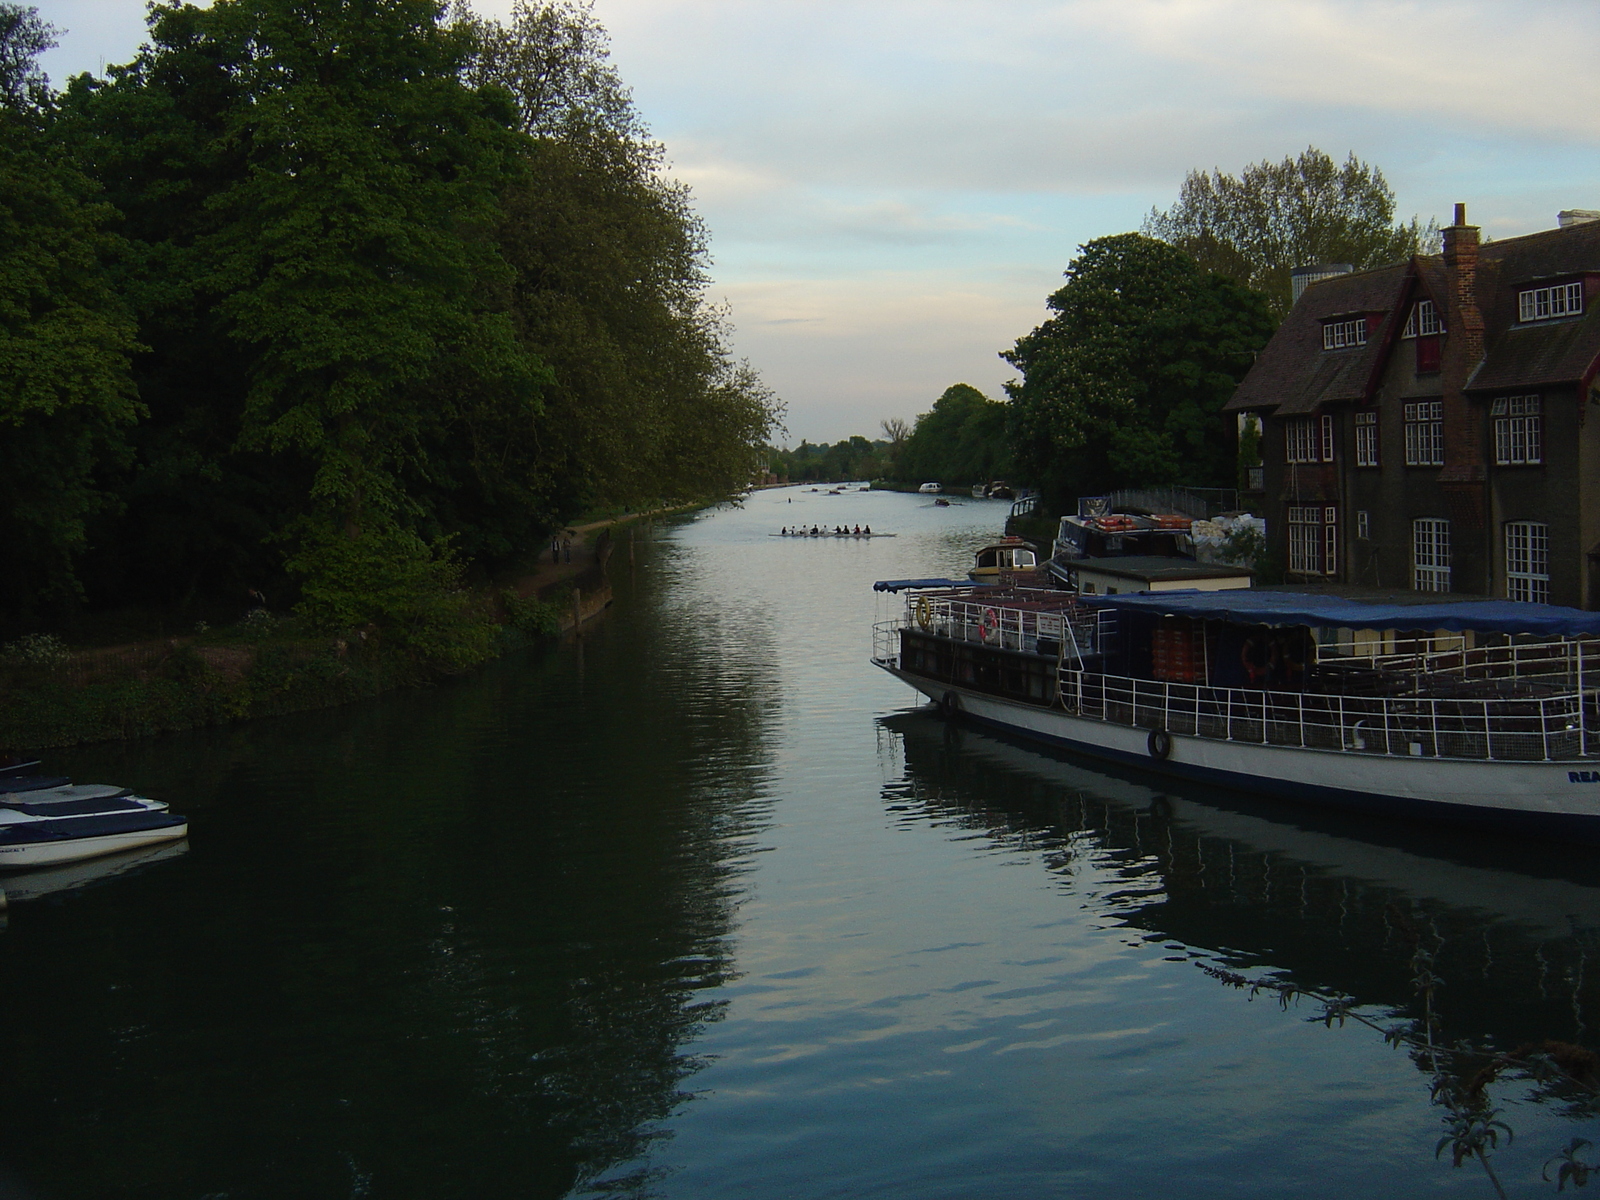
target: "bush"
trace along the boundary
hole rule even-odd
[[[59,638],[48,634],[30,634],[0,647],[0,660],[9,665],[53,670],[65,666],[70,658],[69,652]]]

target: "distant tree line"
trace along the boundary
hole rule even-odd
[[[770,473],[794,482],[832,482],[888,478],[892,469],[892,446],[886,441],[870,441],[858,435],[832,444],[814,444],[804,440],[792,449],[769,449],[767,458]]]
[[[779,404],[748,365],[731,358],[724,312],[706,301],[706,234],[608,62],[605,35],[583,0],[518,1],[504,25],[431,0],[216,0],[208,7],[161,0],[150,7],[150,39],[132,62],[52,92],[36,66],[54,33],[31,8],[0,2],[0,563],[0,629],[36,625],[65,610],[114,605],[178,607],[267,595],[324,627],[377,623],[402,638],[437,625],[467,570],[502,570],[585,508],[722,494],[746,484],[780,418]]]

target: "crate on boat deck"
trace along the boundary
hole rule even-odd
[[[1154,631],[1152,642],[1152,672],[1155,679],[1167,682],[1194,683],[1207,681],[1204,628],[1195,622],[1168,618]]]

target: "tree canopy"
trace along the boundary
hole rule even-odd
[[[992,399],[968,384],[960,383],[947,387],[928,412],[919,415],[899,455],[897,465],[900,478],[910,481],[937,481],[955,486],[998,480],[1010,474],[1011,456],[1006,437],[1007,404]]]
[[[1189,255],[1162,241],[1131,233],[1089,241],[1067,268],[1065,285],[1046,301],[1054,315],[1002,355],[1023,377],[1006,387],[1011,399],[1009,433],[1018,468],[1059,512],[1078,494],[1094,494],[1118,487],[1184,483],[1196,486],[1232,486],[1235,470],[1235,441],[1221,410],[1274,328],[1264,297],[1215,272],[1203,270]]]
[[[81,579],[88,603],[204,604],[261,591],[326,625],[361,619],[421,629],[467,569],[500,570],[587,507],[722,494],[747,482],[781,411],[755,371],[729,354],[727,315],[707,299],[707,234],[606,58],[605,35],[585,2],[517,3],[505,26],[433,0],[216,0],[208,6],[162,0],[150,7],[150,40],[133,61],[51,95],[35,63],[51,32],[31,11],[0,2],[0,228],[0,360],[16,364],[0,397],[0,462],[33,456],[69,481],[45,504],[0,481],[16,564],[69,590]],[[0,595],[0,625],[25,621],[18,595]]]
[[[1346,262],[1361,270],[1418,254],[1434,233],[1433,225],[1395,222],[1395,199],[1380,170],[1350,155],[1342,166],[1313,146],[1294,158],[1248,165],[1237,178],[1220,170],[1192,170],[1184,180],[1177,203],[1165,211],[1152,209],[1142,231],[1184,250],[1203,267],[1267,294],[1273,313],[1280,319],[1289,311],[1292,299],[1290,271],[1299,266]]]
[[[51,110],[33,59],[52,43],[52,32],[31,9],[0,3],[0,382],[0,562],[0,608],[30,618],[79,594],[73,562],[88,544],[91,519],[116,507],[97,475],[102,467],[125,459],[127,427],[141,414],[130,373],[130,358],[137,348],[133,321],[104,267],[119,241],[109,230],[115,214],[75,162],[54,153],[42,130]]]

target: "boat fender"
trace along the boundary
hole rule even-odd
[[[1148,752],[1152,758],[1159,760],[1165,760],[1171,755],[1172,743],[1170,734],[1164,729],[1157,728],[1150,731],[1147,741]]]
[[[955,693],[947,691],[943,694],[938,703],[941,715],[948,720],[953,718],[960,712],[960,699]]]
[[[932,612],[931,605],[926,596],[918,599],[916,607],[916,619],[918,624],[923,631],[930,631],[932,620]]]

